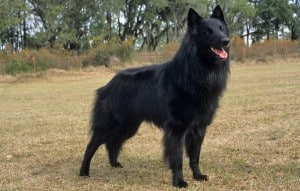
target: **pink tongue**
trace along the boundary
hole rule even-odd
[[[220,58],[225,59],[229,56],[228,55],[227,52],[223,49],[219,50],[217,49],[213,49],[213,52],[219,56]]]

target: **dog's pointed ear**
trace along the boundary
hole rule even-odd
[[[215,18],[218,19],[226,24],[224,17],[223,11],[222,10],[220,6],[218,5],[217,5],[214,10],[212,15],[211,18]]]
[[[194,9],[190,8],[188,14],[188,28],[192,28],[202,19],[203,19]]]

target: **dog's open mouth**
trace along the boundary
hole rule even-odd
[[[223,48],[219,49],[213,48],[211,46],[211,51],[213,52],[222,59],[227,59],[228,58],[228,54]]]

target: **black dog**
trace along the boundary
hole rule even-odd
[[[189,10],[187,21],[188,25],[186,33],[180,48],[172,60],[164,64],[124,70],[120,72],[105,86],[98,90],[92,117],[92,136],[86,150],[80,171],[80,176],[89,176],[90,162],[95,152],[101,144],[105,144],[107,149],[111,166],[116,167],[123,167],[117,160],[122,144],[136,133],[142,121],[152,122],[164,130],[164,159],[172,170],[173,178],[173,185],[177,187],[186,187],[187,183],[183,179],[182,169],[183,147],[186,146],[194,179],[199,180],[208,180],[207,176],[201,173],[199,166],[200,151],[207,127],[211,122],[218,107],[219,98],[225,88],[229,69],[229,32],[221,9],[218,5],[214,10],[211,18],[205,19],[198,15],[193,9]]]

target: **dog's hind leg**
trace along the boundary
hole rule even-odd
[[[105,142],[105,137],[104,137],[98,134],[100,133],[93,132],[92,138],[87,146],[84,156],[84,157],[80,170],[80,176],[89,176],[90,163],[92,158],[97,150],[99,146]]]
[[[201,173],[199,166],[200,154],[201,150],[201,146],[203,142],[205,134],[206,128],[202,129],[196,129],[197,128],[194,129],[186,135],[185,141],[187,154],[189,157],[189,163],[190,167],[192,170],[193,174],[193,178],[196,180],[202,181],[204,180],[208,180],[208,176]]]
[[[122,139],[118,137],[115,137],[111,139],[106,143],[106,147],[108,152],[109,159],[111,166],[117,168],[121,168],[123,167],[122,164],[118,162],[118,158],[123,142],[123,140]]]
[[[108,137],[109,137],[106,143],[106,147],[108,152],[109,160],[112,167],[121,168],[123,167],[121,163],[119,162],[118,161],[118,157],[121,149],[124,142],[131,137],[136,133],[139,126],[139,123],[135,123],[133,124],[127,125],[123,125],[123,126],[119,128],[119,127],[113,129],[113,130]]]

